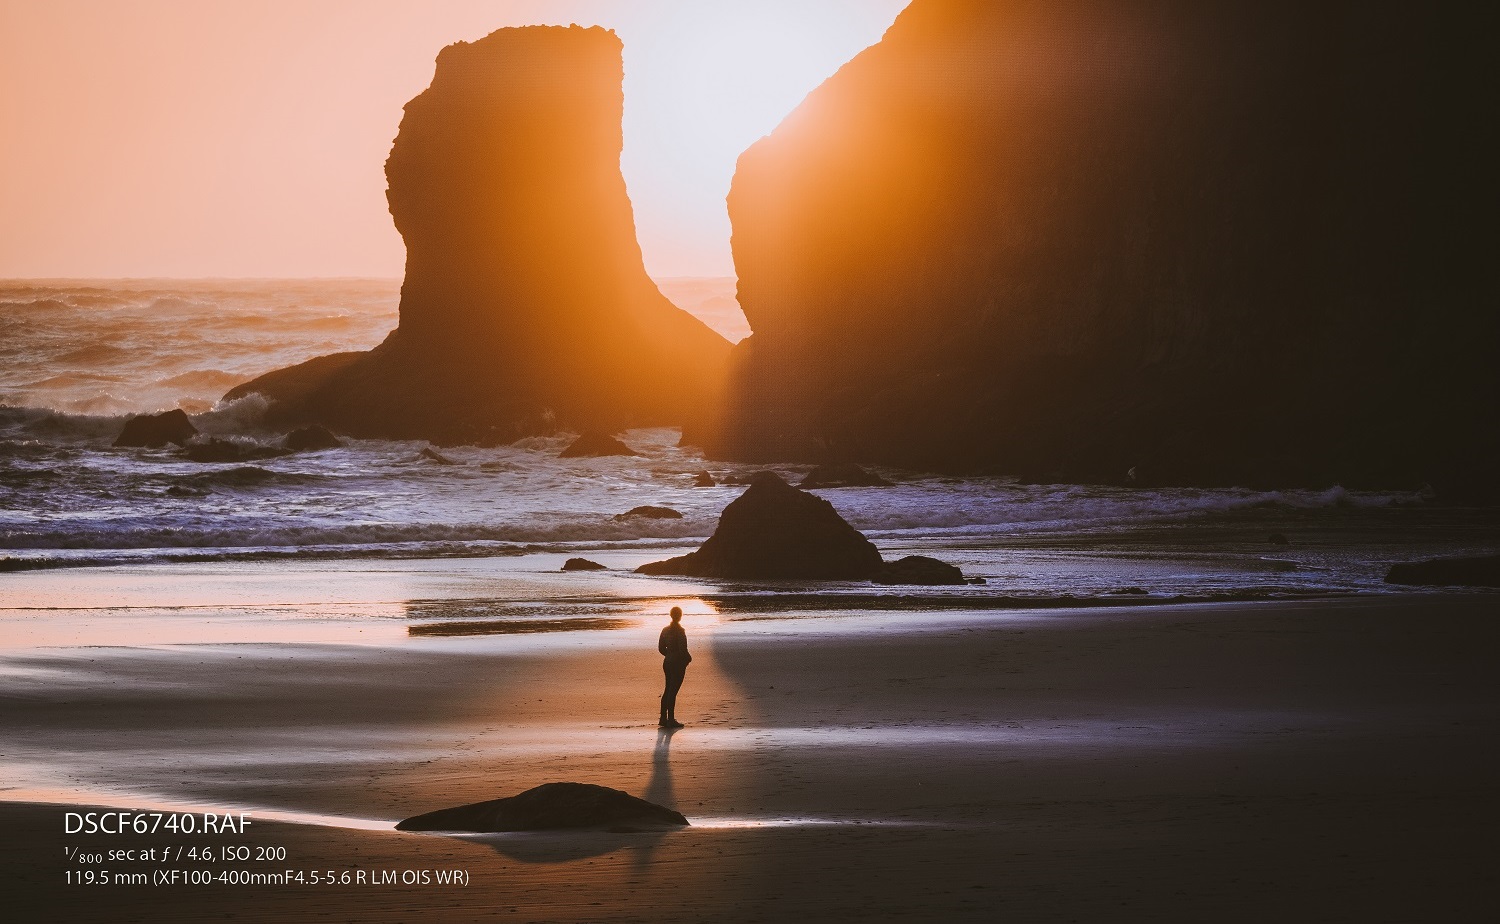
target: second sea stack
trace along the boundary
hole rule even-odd
[[[561,427],[612,432],[626,427],[691,423],[705,413],[715,398],[729,347],[723,338],[666,299],[645,272],[620,163],[622,144],[622,45],[615,33],[601,28],[539,27],[508,28],[442,49],[430,87],[408,103],[386,167],[390,213],[408,248],[398,328],[373,351],[323,357],[261,377],[229,392],[228,399],[259,392],[271,400],[270,418],[285,423],[319,423],[357,437],[424,439],[440,444],[503,442]]]
[[[990,471],[1035,480],[1152,485],[1394,487],[1493,497],[1498,428],[1486,413],[1500,398],[1492,354],[1500,334],[1487,233],[1493,156],[1473,115],[1487,109],[1489,54],[1470,45],[1493,29],[1459,7],[1384,0],[1368,2],[913,0],[880,42],[851,60],[739,159],[729,199],[739,300],[754,334],[735,346],[724,426],[691,435],[717,458],[744,461],[865,461],[926,470]]]

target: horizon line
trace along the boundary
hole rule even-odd
[[[0,284],[11,283],[140,282],[297,282],[320,281],[364,281],[403,282],[404,276],[343,275],[309,276],[249,275],[195,276],[144,275],[140,276],[0,276]],[[737,274],[718,275],[700,274],[648,275],[654,281],[712,280],[737,279]]]

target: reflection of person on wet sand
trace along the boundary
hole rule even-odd
[[[664,656],[663,667],[665,678],[665,686],[660,705],[660,726],[668,728],[683,727],[675,718],[676,696],[683,682],[686,669],[692,658],[688,651],[686,633],[681,624],[682,612],[679,607],[673,607],[670,612],[671,622],[661,631],[657,650]]]

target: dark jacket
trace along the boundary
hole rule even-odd
[[[686,633],[680,623],[672,623],[663,628],[659,638],[658,650],[664,656],[665,664],[686,666],[693,659],[688,651]]]

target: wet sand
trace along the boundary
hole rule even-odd
[[[1496,733],[1500,712],[1493,667],[1500,596],[1414,594],[1379,598],[1011,613],[950,611],[728,619],[689,609],[694,660],[678,710],[689,726],[669,737],[651,726],[660,682],[651,623],[591,632],[310,642],[17,649],[0,656],[0,729],[7,779],[0,897],[32,919],[253,920],[537,920],[1145,919],[1456,920],[1489,918]],[[469,886],[216,885],[64,887],[64,847],[165,846],[182,838],[63,836],[61,807],[40,801],[141,807],[247,808],[258,819],[249,834],[216,842],[286,847],[286,862],[213,864],[214,869],[468,870]],[[695,826],[667,834],[542,834],[462,838],[284,822],[302,813],[376,826],[439,807],[507,795],[553,779],[606,784],[679,808]]]

